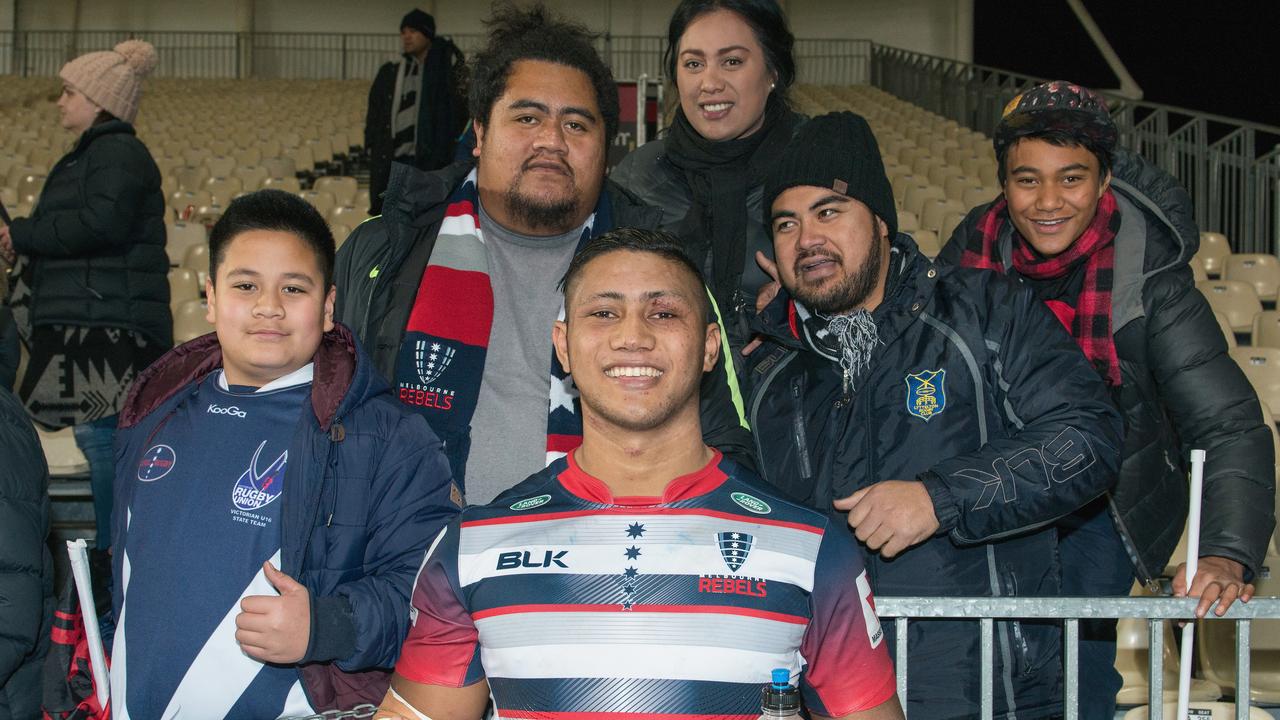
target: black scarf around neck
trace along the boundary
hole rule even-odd
[[[747,137],[721,141],[711,141],[698,134],[681,110],[677,111],[674,123],[666,139],[667,159],[683,172],[691,192],[691,206],[681,226],[680,235],[691,244],[690,255],[707,270],[709,255],[712,292],[721,307],[731,308],[734,294],[739,287],[746,257],[746,232],[750,221],[763,222],[764,218],[748,218],[747,195],[751,187],[762,184],[764,175],[780,156],[802,118],[771,94],[766,104],[762,127]]]

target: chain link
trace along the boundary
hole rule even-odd
[[[371,704],[362,704],[354,707],[350,710],[330,710],[307,716],[300,716],[285,718],[281,720],[340,720],[373,718],[379,708]]]

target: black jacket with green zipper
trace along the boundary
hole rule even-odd
[[[158,167],[130,124],[115,119],[92,127],[83,133],[72,150],[52,167],[31,217],[15,219],[10,230],[16,251],[30,259],[31,319],[32,326],[61,325],[119,328],[139,333],[163,347],[172,346],[172,321],[168,280],[169,260],[166,254],[165,204]]]

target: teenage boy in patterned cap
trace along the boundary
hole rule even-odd
[[[756,319],[766,342],[749,356],[749,405],[764,478],[816,509],[844,511],[851,530],[871,554],[867,566],[880,596],[1058,596],[1055,521],[1104,492],[1118,464],[1121,424],[1102,383],[1059,324],[1030,291],[989,272],[938,268],[896,229],[895,205],[874,138],[864,118],[847,112],[815,117],[798,131],[764,186],[782,290]],[[912,718],[976,718],[981,657],[978,624],[970,620],[914,623],[908,642],[908,715]],[[995,699],[996,717],[1041,718],[1061,714],[1060,627],[1049,623],[998,622],[996,626]]]
[[[1101,97],[1077,85],[1059,80],[1038,86],[1011,101],[993,139],[1003,195],[971,212],[938,258],[939,263],[991,269],[1020,279],[1059,318],[1109,389],[1127,421],[1122,463],[1112,490],[1059,523],[1065,596],[1127,596],[1135,576],[1146,585],[1162,573],[1185,526],[1188,498],[1186,476],[1190,448],[1207,450],[1199,568],[1190,589],[1181,563],[1174,579],[1174,595],[1200,597],[1197,614],[1202,616],[1217,599],[1219,616],[1237,599],[1248,601],[1274,525],[1274,450],[1255,392],[1231,357],[1208,303],[1196,289],[1187,263],[1199,246],[1189,198],[1173,178],[1117,147],[1117,130]],[[1081,667],[1082,718],[1112,718],[1121,678],[1114,669],[1115,621],[1098,621],[1082,627]]]
[[[435,542],[413,594],[414,621],[383,709],[410,719],[479,720],[491,695],[498,717],[755,717],[772,668],[790,669],[811,716],[884,720],[901,719],[894,678],[861,553],[840,520],[762,490],[757,476],[702,442],[698,394],[702,375],[715,364],[722,345],[701,274],[673,235],[625,228],[588,241],[564,275],[565,319],[554,324],[555,351],[581,391],[582,445],[484,507],[470,506]]]

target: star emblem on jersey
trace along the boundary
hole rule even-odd
[[[625,551],[626,558],[630,560],[634,560],[638,559],[641,554],[641,552],[639,548],[633,545]]]
[[[722,558],[731,571],[735,572],[744,564],[753,545],[755,539],[751,534],[739,532],[721,532],[716,535],[717,542]]]
[[[643,524],[637,522],[630,525],[626,531],[629,538],[638,538],[644,535],[645,530]]]
[[[634,578],[638,576],[638,572],[636,568],[632,567],[628,567],[624,572],[624,577],[629,578]]]
[[[232,500],[236,508],[247,511],[257,510],[271,503],[281,495],[283,488],[283,476],[287,462],[287,449],[263,471],[257,472],[259,458],[267,442],[263,441],[255,452],[247,470],[238,478],[233,489]]]
[[[436,342],[420,340],[415,343],[414,357],[415,367],[422,384],[429,385],[435,382],[445,371],[456,354],[456,348]]]

